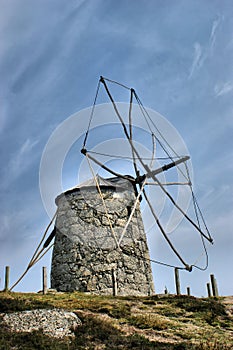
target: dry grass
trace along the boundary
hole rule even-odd
[[[83,322],[82,326],[77,329],[75,340],[56,341],[35,332],[33,337],[23,334],[10,334],[0,330],[0,349],[8,350],[15,346],[19,349],[49,349],[53,350],[74,349],[143,349],[180,349],[207,350],[233,349],[233,326],[232,317],[226,311],[224,300],[206,299],[182,296],[126,297],[96,296],[83,293],[60,293],[54,294],[6,293],[0,292],[0,312],[9,312],[26,310],[37,308],[50,308],[57,307],[76,312]]]

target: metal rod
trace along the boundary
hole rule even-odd
[[[173,167],[182,163],[190,159],[190,157],[188,156],[186,156],[182,158],[172,162],[166,165],[166,164],[160,168],[157,169],[151,172],[151,174],[150,176],[150,174],[146,175],[149,177],[151,177],[151,175],[152,175],[156,175],[160,173],[168,170]]]
[[[128,140],[133,151],[136,155],[147,172],[150,172],[150,170],[148,166],[143,162],[136,148],[134,147],[133,142],[131,142],[130,136],[128,132],[125,124],[124,121],[121,116],[118,110],[113,98],[111,94],[103,77],[101,77],[100,81],[102,82],[109,97],[117,116],[119,119],[121,123],[125,134],[127,139]]]
[[[190,185],[190,182],[169,182],[167,183],[161,183],[162,186],[166,186],[177,185]],[[158,183],[156,182],[146,182],[145,186],[146,185],[157,185],[158,187]]]
[[[196,229],[198,231],[210,242],[212,243],[214,241],[211,239],[203,233],[203,232],[198,226],[184,211],[175,201],[173,197],[171,196],[169,192],[166,191],[166,190],[155,175],[152,175],[152,177],[158,184],[163,192],[166,194],[173,204],[184,216]]]
[[[131,89],[130,98],[129,115],[129,129],[130,145],[133,145],[133,138],[132,121],[132,107],[134,91],[135,90]],[[139,177],[139,172],[137,168],[136,160],[135,156],[134,147],[131,147],[133,162],[135,173],[136,178],[138,175]]]
[[[152,171],[149,171],[148,173],[141,176],[140,176],[136,179],[139,184],[145,177],[150,178],[154,178],[152,177],[162,172],[166,171],[175,166],[179,165],[179,164],[184,162],[190,159],[189,155],[184,157],[176,161],[174,161],[159,168]]]
[[[114,171],[109,168],[93,157],[89,154],[87,150],[83,149],[82,148],[81,153],[83,153],[86,157],[87,153],[89,158],[90,159],[102,168],[107,171],[113,175],[117,177],[121,177],[121,178],[129,180],[128,177],[125,176],[118,173]]]
[[[186,269],[190,271],[190,266],[187,264],[185,262],[173,245],[168,237],[161,224],[147,196],[145,190],[143,190],[143,193],[146,200],[148,204],[152,214],[154,217],[158,226],[164,237],[168,243],[170,247],[177,256],[179,259],[184,265]]]

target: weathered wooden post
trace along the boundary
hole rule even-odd
[[[211,283],[207,283],[207,289],[208,297],[212,297],[211,289],[210,284]]]
[[[190,287],[187,287],[187,295],[190,296],[191,294]]]
[[[215,279],[215,286],[216,292],[216,296],[219,297],[218,286],[216,278]]]
[[[43,290],[43,294],[47,294],[47,269],[48,268],[44,267],[42,269],[42,278]]]
[[[211,274],[210,276],[212,288],[213,295],[214,297],[218,297],[218,293],[217,282],[214,276],[214,274]]]
[[[176,294],[179,295],[181,294],[180,283],[179,273],[179,269],[177,268],[175,268],[175,278],[176,290]]]
[[[113,296],[117,296],[117,282],[116,273],[115,269],[112,269],[112,278],[113,292]]]
[[[10,274],[10,268],[11,267],[7,266],[5,268],[5,286],[4,290],[7,291],[9,290],[9,286]]]

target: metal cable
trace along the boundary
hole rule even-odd
[[[34,253],[27,267],[23,273],[15,283],[10,287],[10,291],[20,282],[29,270],[38,260],[41,254],[44,250],[44,247],[42,247],[39,251],[39,249],[43,242],[51,225],[55,219],[55,218],[57,214],[57,209],[53,217],[48,225],[45,230],[41,240]],[[47,249],[46,253],[48,251]],[[43,256],[45,254],[44,252]]]
[[[125,159],[133,160],[133,157],[128,156],[116,155],[112,154],[104,153],[93,151],[88,150],[88,153],[91,154],[101,155],[102,156],[114,158]],[[155,157],[152,159],[157,160],[171,160],[171,157]],[[141,159],[146,160],[151,160],[151,157],[140,157]],[[184,156],[180,156],[178,157],[173,157],[172,160],[180,158]],[[137,157],[135,157],[136,160],[140,159]]]
[[[83,144],[83,148],[84,150],[87,140],[87,139],[89,132],[90,128],[94,113],[95,108],[98,95],[100,86],[100,79],[97,86],[97,88],[96,93],[94,101],[92,108],[91,113],[89,120],[88,126],[85,136]]]
[[[117,82],[113,80],[111,80],[105,77],[101,76],[100,79],[101,80],[105,80],[109,82],[120,86],[128,90],[130,90],[132,89],[127,86],[121,83]]]
[[[163,150],[168,156],[171,159],[169,160],[173,160],[174,157],[170,155],[170,154],[168,151],[159,139],[154,134],[148,121],[147,118],[148,117],[155,129],[156,129],[160,136],[171,150],[179,159],[179,155],[177,153],[170,145],[164,137],[152,119],[136,93],[134,89],[134,91],[135,97],[137,101],[145,120],[148,126],[148,127]],[[177,168],[183,176],[187,179],[186,175],[184,173],[180,168],[178,165]]]

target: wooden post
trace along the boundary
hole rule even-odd
[[[175,268],[175,278],[176,290],[176,294],[179,295],[181,294],[180,285],[179,273],[179,269],[177,268]]]
[[[113,296],[117,296],[117,282],[116,273],[115,269],[112,269],[112,280],[113,292]]]
[[[215,286],[216,292],[216,296],[219,297],[218,286],[216,278],[215,279]]]
[[[7,291],[9,290],[9,286],[10,272],[10,268],[11,267],[7,266],[5,268],[5,286],[4,290]]]
[[[212,297],[211,290],[210,283],[207,283],[207,289],[208,297]]]
[[[187,295],[190,296],[191,294],[190,287],[187,287]]]
[[[42,279],[43,289],[43,293],[44,295],[47,294],[47,269],[48,268],[44,267],[42,269]]]
[[[214,297],[218,297],[218,291],[216,279],[215,280],[214,274],[211,274],[210,276],[212,288],[213,295]]]

